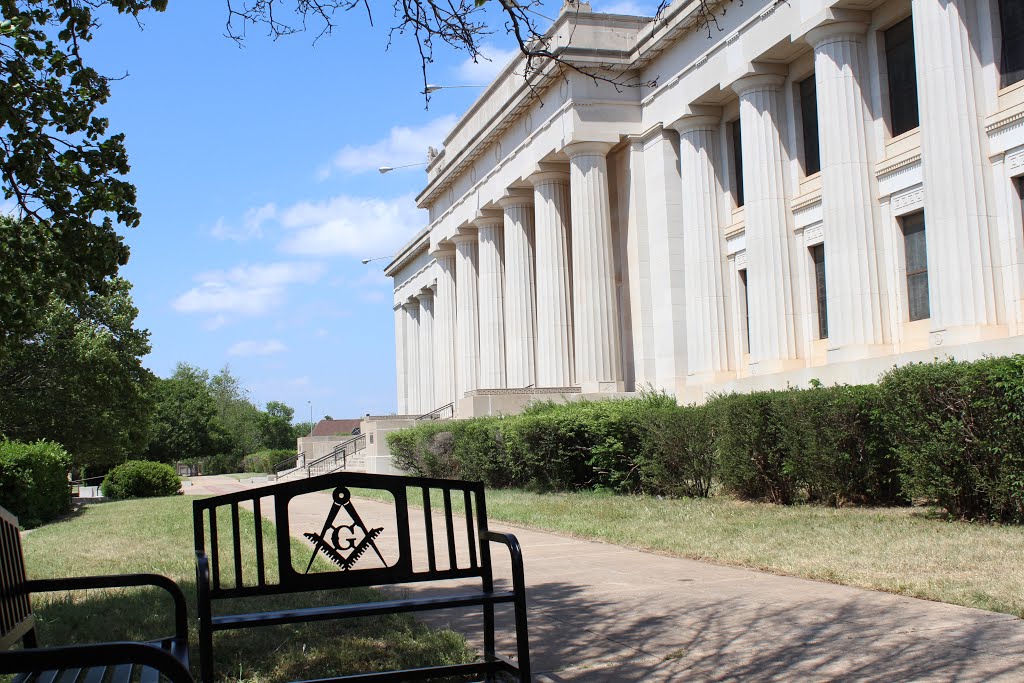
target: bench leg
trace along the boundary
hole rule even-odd
[[[526,600],[524,591],[520,590],[517,594],[514,604],[516,628],[517,655],[521,682],[528,683],[532,681],[527,622]]]
[[[494,604],[485,604],[483,607],[483,617],[484,651],[485,657],[492,657],[496,656],[495,620],[494,608]],[[488,673],[485,678],[486,683],[494,683],[496,678],[494,673]]]

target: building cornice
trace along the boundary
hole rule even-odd
[[[394,277],[401,268],[402,268],[418,254],[422,251],[426,251],[429,247],[429,241],[430,227],[428,226],[419,231],[408,243],[402,247],[384,269],[384,274],[389,277]]]

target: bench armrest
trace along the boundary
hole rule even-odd
[[[120,574],[122,575],[89,576],[49,579],[26,580],[22,585],[25,592],[30,593],[144,586],[152,586],[160,588],[169,593],[174,603],[175,617],[175,638],[187,643],[188,625],[187,607],[184,594],[178,584],[169,578],[158,574]]]
[[[504,545],[508,548],[510,554],[512,569],[514,589],[518,592],[525,587],[525,582],[524,567],[521,547],[515,535],[510,533],[498,532],[488,530],[481,534],[482,539]]]
[[[187,667],[169,652],[144,644],[132,642],[112,642],[92,645],[79,645],[13,650],[0,653],[0,674],[10,674],[49,671],[59,668],[64,670],[71,669],[128,664],[145,666],[160,671],[173,683],[192,683],[193,679]]]

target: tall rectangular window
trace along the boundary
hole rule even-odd
[[[741,291],[740,296],[742,308],[741,315],[743,320],[744,346],[743,353],[750,353],[750,336],[749,313],[749,305],[747,279],[747,269],[738,270]]]
[[[744,202],[742,146],[740,125],[740,121],[738,120],[729,124],[729,131],[731,139],[731,143],[733,174],[733,186],[735,190],[734,195],[737,207],[742,207]]]
[[[884,32],[884,39],[889,91],[889,99],[892,135],[896,136],[919,126],[919,120],[914,41],[912,19],[908,17]]]
[[[999,0],[999,6],[1001,33],[1001,66],[1002,88],[1024,80],[1024,3],[1020,0]]]
[[[929,318],[930,314],[924,212],[920,211],[906,216],[901,220],[904,239],[908,301],[909,320],[913,321]]]
[[[817,245],[810,248],[814,269],[815,290],[817,307],[818,339],[828,339],[828,326],[826,298],[825,257],[823,245]]]
[[[820,161],[818,127],[818,116],[816,104],[816,86],[814,75],[798,83],[801,113],[804,165],[805,175],[810,176],[820,171]]]

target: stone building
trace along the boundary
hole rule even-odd
[[[399,413],[422,414],[454,402],[458,416],[514,411],[531,398],[633,392],[649,386],[690,402],[715,392],[873,380],[892,365],[949,356],[966,359],[1024,351],[1024,234],[1021,211],[1024,164],[1024,3],[1020,0],[755,0],[718,4],[710,27],[696,0],[676,0],[656,19],[592,13],[585,4],[565,8],[548,33],[564,61],[634,87],[619,87],[549,63],[528,83],[523,77],[523,58],[515,59],[464,115],[427,166],[428,181],[417,200],[431,221],[387,266],[394,288]]]

